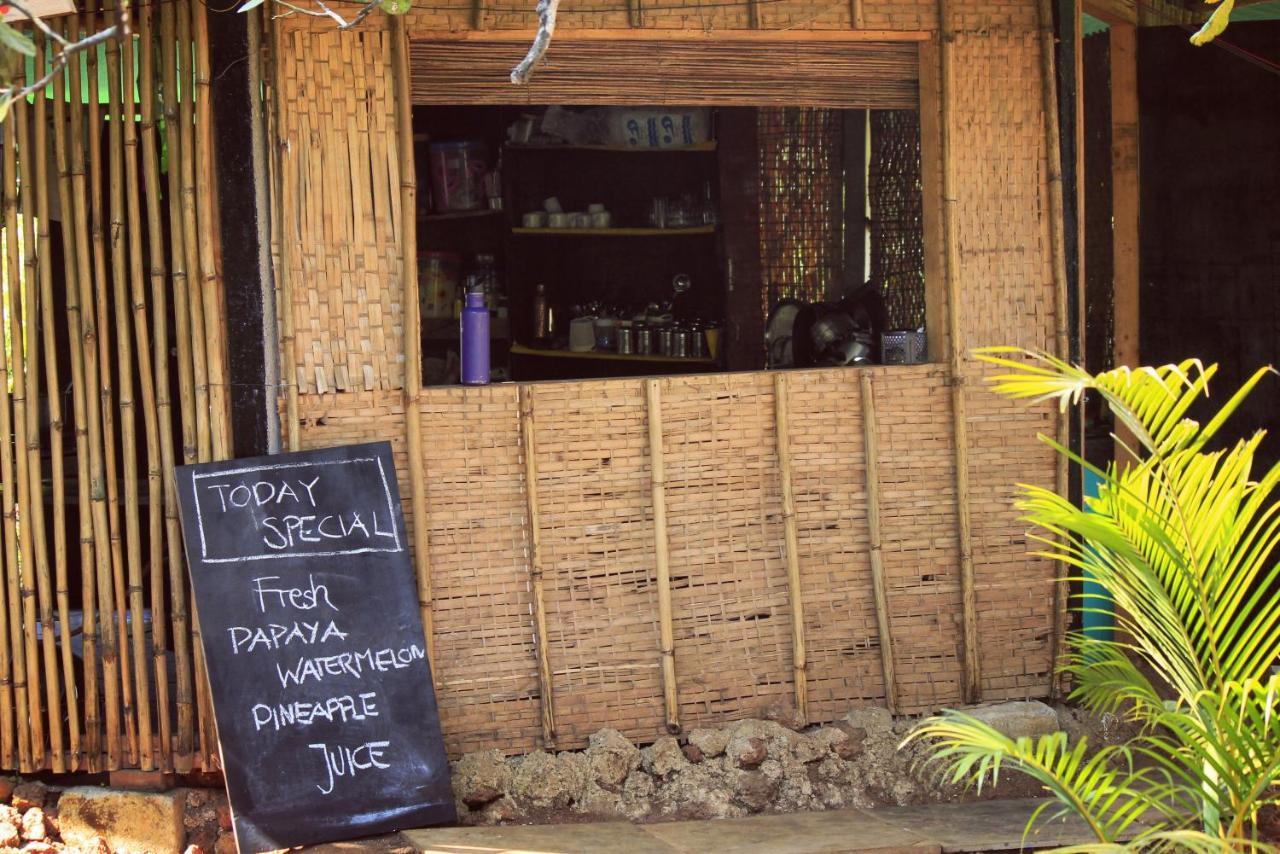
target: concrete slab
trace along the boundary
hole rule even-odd
[[[590,851],[605,854],[677,854],[681,849],[672,848],[646,831],[645,827],[622,822],[526,826],[425,829],[401,832],[401,836],[421,854],[585,854]]]
[[[879,854],[938,854],[940,847],[920,834],[875,820],[865,812],[857,810],[840,810],[831,812],[755,816],[739,819],[661,823],[645,825],[647,831],[677,851],[687,854],[701,854],[712,851],[739,854],[829,854],[833,852],[873,852]]]
[[[869,817],[901,829],[906,829],[936,841],[944,852],[969,852],[1054,847],[1094,841],[1083,822],[1073,817],[1038,824],[1038,829],[1024,840],[1023,835],[1027,820],[1045,800],[1031,798],[955,803],[945,803],[876,809]]]

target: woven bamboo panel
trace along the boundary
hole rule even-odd
[[[879,286],[884,296],[888,327],[892,329],[915,329],[924,327],[926,322],[923,205],[921,178],[921,138],[918,112],[903,110],[877,110],[870,113],[870,159],[868,165],[868,191],[871,225],[871,277]]]
[[[644,389],[638,381],[605,383],[549,383],[532,387],[536,429],[537,497],[541,511],[541,535],[557,728],[563,743],[581,743],[604,724],[631,733],[651,734],[660,730],[663,715],[655,586],[654,541]]]
[[[398,172],[386,35],[378,30],[338,33],[331,24],[286,23],[280,29],[277,65],[282,97],[279,114],[281,193],[283,239],[289,241],[289,275],[295,326],[296,382],[301,393],[398,388],[402,386],[402,317],[398,237],[400,224]]]
[[[1035,33],[962,34],[955,41],[957,67],[965,69],[966,85],[958,87],[954,129],[960,250],[961,320],[966,348],[1000,344],[1052,350],[1055,319],[1048,230],[1042,214],[1047,176],[1039,79],[1040,46]],[[971,511],[984,697],[991,699],[1042,694],[1050,665],[1051,564],[1028,554],[1032,547],[1010,507],[1017,482],[1053,483],[1052,453],[1035,439],[1037,432],[1053,435],[1052,413],[1046,407],[1032,408],[999,400],[984,387],[980,365],[971,362],[968,373],[970,441]]]

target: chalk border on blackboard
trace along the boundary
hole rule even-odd
[[[191,475],[193,505],[195,510],[200,543],[202,564],[214,564],[273,559],[332,557],[371,553],[399,553],[403,550],[389,483],[380,457],[362,457],[353,459],[252,466]],[[263,472],[284,469],[313,468],[354,463],[373,463],[377,465],[385,497],[395,543],[393,547],[373,547],[328,551],[285,551],[269,554],[214,558],[209,558],[197,481],[203,478],[223,477],[252,472]]]

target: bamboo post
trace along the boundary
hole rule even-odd
[[[82,643],[84,689],[83,744],[77,744],[75,716],[71,718],[71,767],[78,770],[97,769],[100,747],[96,614],[91,569],[95,564],[95,546],[90,515],[88,420],[84,375],[83,353],[78,344],[82,334],[82,320],[78,288],[69,284],[65,293],[77,468],[77,491],[84,628]],[[76,61],[72,66],[74,87],[69,109],[65,106],[67,73],[55,76],[54,87],[55,154],[59,177],[59,202],[64,220],[71,225],[63,241],[65,280],[68,284],[78,282],[81,270],[80,247],[85,229],[82,198],[83,182],[83,154],[78,152],[82,143],[82,88],[79,76],[80,64]],[[69,598],[65,576],[58,595],[62,632],[64,671],[72,673]],[[79,38],[79,16],[68,19],[67,37]],[[69,112],[70,122],[63,120]],[[74,712],[74,701],[68,704]]]
[[[169,374],[168,277],[162,241],[158,238],[163,232],[160,210],[160,179],[155,126],[155,76],[152,38],[143,38],[141,42],[139,74],[142,155],[145,187],[148,243],[148,263],[154,325],[152,338],[156,420],[159,427],[159,448],[160,480],[163,493],[163,532],[159,529],[153,512],[150,529],[151,539],[150,583],[152,611],[153,657],[161,770],[173,770],[168,670],[166,653],[168,626],[165,586],[166,554],[170,569],[183,566],[174,469],[173,414]],[[141,32],[150,34],[155,19],[150,5],[141,5]],[[160,507],[160,501],[152,495],[153,507]],[[140,335],[139,352],[144,349]]]
[[[521,431],[524,449],[527,516],[530,534],[530,576],[535,626],[536,653],[541,704],[541,717],[544,747],[549,750],[554,749],[556,736],[552,674],[549,657],[549,647],[544,599],[544,571],[541,548],[537,461],[536,456],[536,430],[532,389],[523,385],[518,388]]]
[[[38,395],[42,351],[45,358],[46,395],[49,414],[54,524],[54,562],[57,568],[58,590],[66,590],[65,500],[63,479],[61,405],[54,332],[51,255],[48,198],[47,99],[39,96],[34,100],[32,129],[30,150],[24,158],[24,169],[33,179],[30,186],[21,196],[25,249],[28,258],[27,275],[28,302],[26,339],[32,394]],[[63,737],[60,674],[54,615],[55,581],[50,565],[48,527],[44,509],[39,406],[29,406],[28,411],[28,431],[29,475],[34,499],[31,505],[31,524],[34,543],[45,673],[46,706],[52,770],[56,773],[66,773],[66,744]],[[46,38],[37,38],[34,68],[44,69]],[[62,644],[67,653],[66,684],[72,685],[69,645]],[[73,703],[67,709],[69,719],[77,714]]]
[[[35,506],[42,503],[42,484],[31,479],[40,471],[39,444],[37,348],[34,336],[27,336],[28,326],[36,316],[37,276],[30,210],[35,155],[29,145],[29,107],[24,100],[14,105],[12,115],[17,146],[20,210],[14,210],[12,218],[19,224],[11,232],[10,258],[20,255],[25,284],[17,294],[10,288],[10,339],[12,345],[14,419],[14,445],[17,458],[20,584],[27,679],[28,713],[30,721],[31,760],[36,771],[46,769],[45,729],[41,699],[40,645],[38,641],[36,535]],[[16,266],[11,266],[10,282],[17,282]],[[28,402],[29,389],[34,399]]]
[[[896,714],[898,709],[898,698],[889,607],[883,561],[879,471],[878,434],[872,374],[863,370],[860,375],[863,428],[867,489],[867,513],[869,532],[871,571],[887,709]]]
[[[859,30],[865,29],[864,0],[851,0],[851,16],[853,28]]]
[[[409,468],[411,475],[411,504],[414,526],[414,544],[420,607],[428,655],[434,678],[436,667],[434,648],[433,589],[430,568],[428,515],[423,454],[420,403],[422,375],[419,293],[416,264],[416,183],[412,139],[412,103],[409,90],[408,44],[402,18],[394,15],[391,20],[392,73],[395,87],[396,133],[401,181],[400,190],[400,207],[401,273],[404,296],[402,301],[405,360],[403,385]],[[293,310],[289,304],[285,309],[290,316]]]
[[[680,732],[678,696],[675,665],[672,608],[669,562],[669,542],[666,516],[664,450],[661,403],[661,385],[658,379],[645,380],[651,471],[651,487],[654,516],[655,550],[662,676],[667,730],[673,734]]]
[[[10,387],[12,381],[16,393],[20,371],[16,373],[0,346],[0,436],[6,437],[0,444],[0,477],[3,487],[3,523],[9,652],[14,693],[14,713],[17,723],[17,747],[19,770],[31,772],[30,734],[23,631],[23,613],[20,576],[23,571],[19,556],[17,508],[21,502],[18,478],[26,475],[25,454],[18,455],[16,472],[13,447],[7,437],[19,435],[25,441],[25,414],[23,402],[17,399],[12,401],[17,416],[12,418]],[[14,121],[5,121],[3,129],[5,141],[3,154],[6,269],[14,279],[20,266],[17,231],[16,200],[18,186],[15,125]],[[20,298],[19,288],[5,288],[6,315],[13,317],[15,305],[9,302]],[[20,359],[21,337],[13,340],[14,360]]]
[[[101,304],[104,317],[107,305],[112,305],[116,350],[120,451],[123,471],[124,499],[123,509],[125,538],[123,560],[114,559],[120,552],[119,518],[112,519],[114,601],[116,630],[118,639],[124,714],[124,760],[129,766],[137,765],[139,747],[138,724],[135,715],[133,656],[129,642],[130,631],[128,601],[133,579],[141,576],[141,532],[139,519],[140,497],[137,467],[137,444],[131,337],[131,315],[128,297],[127,269],[128,265],[124,217],[124,173],[123,122],[119,40],[110,40],[105,48],[109,111],[108,136],[109,226],[107,237],[111,267],[111,300],[102,299]],[[104,358],[104,375],[109,375],[109,361]],[[149,699],[139,696],[137,702],[149,704]],[[109,459],[115,459],[115,450],[108,450]],[[104,399],[104,411],[109,411],[109,400]],[[141,620],[140,607],[134,615]],[[126,562],[129,581],[126,585]],[[132,126],[132,114],[127,121]]]
[[[953,145],[953,45],[955,34],[951,28],[949,0],[939,0],[939,16],[941,71],[941,146],[943,157],[943,211],[949,335],[950,339],[949,366],[955,452],[958,543],[960,562],[960,587],[962,611],[962,694],[966,702],[975,703],[981,699],[980,668],[977,629],[976,602],[969,501],[969,451],[964,368],[964,343],[961,334],[959,288],[959,249],[956,217],[955,160]]]
[[[103,221],[103,185],[100,140],[102,127],[97,53],[88,52],[88,105],[86,145],[88,153],[89,199],[88,217],[92,256],[92,277],[81,276],[82,330],[90,421],[91,506],[97,559],[98,630],[103,671],[107,760],[107,769],[120,768],[121,695],[118,641],[112,611],[116,604],[113,581],[122,561],[119,535],[117,486],[110,360],[109,288],[107,279],[105,233]],[[89,32],[96,31],[96,15],[88,13]]]
[[[216,184],[210,78],[207,7],[202,0],[191,0],[195,57],[195,151],[197,220],[201,228],[201,237],[199,241],[200,291],[202,295],[208,377],[212,451],[214,460],[228,459],[232,456],[228,390],[222,279],[217,254],[219,227],[216,211]]]
[[[1068,335],[1068,287],[1066,271],[1066,252],[1063,219],[1065,207],[1056,91],[1055,48],[1052,0],[1038,0],[1042,85],[1049,205],[1045,223],[1048,229],[1054,290],[1056,356],[1064,360],[1070,359]],[[1062,675],[1059,667],[1064,650],[1067,627],[1069,594],[1065,564],[1055,562],[1051,659],[1050,696],[1057,699],[1062,693]],[[1058,453],[1055,457],[1055,481],[1058,494],[1067,498],[1069,491],[1069,471],[1067,457]],[[1070,439],[1069,411],[1061,408],[1056,415],[1056,441],[1063,447],[1067,447]]]
[[[192,344],[190,326],[187,256],[181,206],[178,201],[182,194],[181,170],[175,167],[181,146],[177,89],[175,10],[172,2],[161,5],[162,80],[167,149],[169,153],[168,203],[172,285],[182,433],[182,456],[185,464],[197,461],[197,440],[194,423],[199,417],[195,404]],[[177,737],[174,760],[174,769],[183,774],[191,770],[195,736],[195,704],[189,616],[180,540],[170,539],[169,581],[176,680]],[[173,478],[172,470],[166,467],[166,491]],[[170,503],[166,498],[166,516]]]
[[[801,584],[795,505],[793,488],[789,420],[788,378],[786,373],[778,372],[774,374],[775,426],[782,495],[784,534],[788,581],[788,595],[791,614],[791,625],[794,691],[796,708],[802,724],[809,722],[807,695],[807,662],[805,634],[803,596]]]

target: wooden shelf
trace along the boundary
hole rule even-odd
[[[505,143],[504,148],[517,151],[589,151],[662,154],[663,153],[698,153],[713,152],[717,150],[717,143],[714,140],[689,146],[657,148],[626,145],[588,145],[554,144],[542,145]]]
[[[485,208],[476,210],[426,214],[418,217],[419,220],[430,221],[441,221],[480,218],[492,216],[501,216],[506,211]]]
[[[670,363],[715,365],[717,360],[710,357],[679,357],[654,354],[622,354],[604,351],[585,351],[579,352],[566,350],[534,348],[519,344],[513,344],[510,351],[512,355],[518,355],[578,359]]]
[[[716,230],[714,224],[684,228],[632,228],[622,227],[600,228],[536,228],[516,227],[511,230],[513,234],[523,236],[595,236],[618,237],[671,237],[714,234]]]

